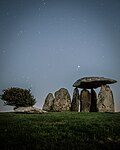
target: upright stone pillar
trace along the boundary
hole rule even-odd
[[[80,112],[90,112],[91,100],[91,95],[88,90],[85,89],[81,91],[80,98]]]
[[[69,93],[67,89],[63,88],[59,89],[58,91],[56,91],[54,95],[55,95],[55,98],[53,107],[53,111],[60,111],[58,112],[65,111],[70,111],[71,107],[71,98]]]
[[[52,111],[53,109],[54,99],[55,99],[52,93],[49,93],[45,99],[45,101],[42,109],[46,111]]]
[[[95,91],[96,90],[91,89],[91,101],[90,112],[97,112],[97,95]]]
[[[109,86],[107,85],[103,85],[102,84],[101,89],[98,95],[98,101],[97,105],[99,113],[100,112],[114,112],[114,103],[113,94]]]
[[[79,110],[79,92],[78,88],[75,88],[73,94],[73,96],[71,106],[71,111],[73,111],[78,112]]]

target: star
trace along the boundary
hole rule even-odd
[[[33,86],[31,83],[30,86],[29,90],[31,91]]]
[[[86,23],[87,23],[87,19],[84,19],[83,22]]]
[[[9,16],[9,12],[7,12],[6,15]]]
[[[2,52],[3,54],[6,53],[6,50],[3,50]]]
[[[24,32],[25,31],[21,30],[18,32],[18,36],[22,35]]]
[[[74,19],[76,18],[72,18],[72,21],[76,20]]]
[[[79,65],[78,65],[76,70],[78,71],[81,66]]]
[[[29,76],[27,77],[26,78],[26,82],[29,82],[30,78]]]
[[[46,64],[48,65],[49,68],[50,66],[50,64]]]

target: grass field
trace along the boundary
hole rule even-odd
[[[90,150],[88,149],[95,150],[107,150],[109,149],[114,150],[120,149],[120,113],[79,113],[71,112],[61,113],[55,112],[43,114],[25,114],[15,113],[0,113],[0,149],[3,150],[57,150]]]

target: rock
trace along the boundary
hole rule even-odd
[[[71,111],[73,111],[78,112],[79,110],[79,90],[76,88],[75,87],[73,94],[73,96],[71,106]]]
[[[31,106],[29,107],[19,107],[13,110],[16,112],[19,113],[45,113],[47,112],[41,109],[39,109]]]
[[[73,87],[76,87],[86,89],[98,88],[99,87],[102,85],[111,84],[118,82],[117,81],[112,79],[101,77],[85,77],[83,78],[82,78],[76,81],[73,85]]]
[[[113,94],[109,86],[107,85],[103,85],[102,84],[101,89],[98,95],[98,101],[97,105],[99,113],[100,112],[114,112],[114,103]]]
[[[90,112],[97,112],[98,111],[97,108],[97,96],[96,92],[92,89],[91,90],[91,101]]]
[[[91,100],[91,95],[89,91],[85,89],[81,91],[80,98],[80,112],[90,112]]]
[[[52,111],[53,109],[54,99],[55,99],[52,93],[49,93],[46,98],[42,109],[46,111]]]
[[[70,95],[67,89],[63,88],[61,88],[61,89],[55,92],[55,97],[53,109],[55,111],[70,111],[71,105],[71,100]]]

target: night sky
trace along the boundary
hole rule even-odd
[[[68,89],[72,97],[73,91],[73,83],[78,79],[87,76],[100,76],[112,78],[119,82],[110,86],[113,91],[116,111],[120,111],[120,35],[120,0],[0,0],[0,70],[0,93],[2,93],[2,89],[13,87],[30,88],[37,101],[35,106],[41,108],[48,93],[53,92],[63,87]],[[0,101],[0,111],[6,111],[12,110],[12,107],[4,106],[2,101]]]

